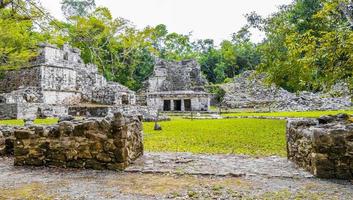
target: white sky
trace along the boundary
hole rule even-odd
[[[111,11],[114,17],[122,17],[129,20],[139,28],[142,28],[149,25],[154,26],[159,24],[163,24],[167,25],[169,32],[174,32],[186,34],[192,31],[193,39],[204,39],[208,38],[213,39],[218,43],[224,39],[230,39],[231,34],[238,31],[242,26],[246,24],[245,14],[255,11],[262,16],[266,16],[278,10],[278,6],[284,4],[288,4],[293,0],[203,0],[96,0],[97,5],[108,7]],[[49,10],[54,17],[62,19],[60,0],[40,0],[43,6]],[[262,41],[263,35],[259,32],[253,32],[252,41],[257,42]]]

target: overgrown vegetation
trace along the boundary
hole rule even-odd
[[[48,42],[60,46],[67,42],[73,46],[81,49],[84,62],[96,64],[107,79],[119,82],[134,90],[138,90],[143,82],[152,72],[154,64],[154,57],[159,57],[168,60],[196,59],[200,62],[203,73],[211,83],[222,83],[237,74],[247,69],[254,69],[259,62],[259,55],[255,49],[256,45],[250,41],[250,33],[246,27],[237,33],[233,35],[232,39],[223,41],[218,48],[212,39],[192,41],[189,34],[185,35],[172,32],[163,24],[142,29],[136,29],[132,23],[122,18],[113,18],[109,9],[104,7],[96,7],[95,0],[62,0],[62,8],[67,20],[61,21],[49,17],[45,10],[34,0],[27,1],[23,0],[7,0],[0,8],[0,68],[5,69],[24,66],[37,55],[37,43],[42,42]]]
[[[190,33],[186,35],[170,32],[164,24],[137,30],[132,23],[122,18],[113,18],[108,8],[96,7],[95,0],[62,0],[62,8],[67,20],[61,21],[51,19],[35,0],[2,0],[0,7],[0,69],[13,68],[26,65],[37,53],[36,43],[44,41],[60,45],[66,42],[82,50],[82,56],[85,62],[91,62],[97,65],[102,73],[110,80],[119,82],[137,91],[145,79],[151,74],[154,63],[154,57],[159,57],[170,60],[196,59],[201,65],[203,73],[210,83],[223,83],[229,81],[235,76],[245,70],[254,69],[269,73],[269,80],[286,89],[293,92],[303,90],[313,91],[326,90],[339,81],[348,82],[353,90],[352,68],[353,64],[353,36],[353,2],[349,0],[295,0],[290,5],[282,6],[279,11],[267,18],[263,18],[255,13],[251,13],[247,16],[249,23],[229,39],[224,41],[218,46],[210,39],[191,41]],[[266,39],[257,45],[250,41],[250,28],[257,28],[266,33]]]
[[[266,33],[266,38],[264,42],[258,46],[261,56],[261,63],[258,70],[268,72],[271,81],[284,88],[290,91],[306,90],[311,91],[315,91],[328,89],[334,84],[340,81],[350,83],[351,90],[353,87],[353,63],[352,54],[353,44],[352,19],[353,9],[351,0],[296,0],[289,5],[281,7],[280,11],[265,19],[253,13],[248,16],[251,25],[262,30]]]

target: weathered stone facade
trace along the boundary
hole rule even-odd
[[[208,111],[210,106],[210,95],[204,91],[204,87],[207,82],[202,76],[199,64],[193,60],[189,60],[178,62],[170,62],[163,60],[157,59],[153,74],[144,84],[144,88],[140,92],[144,97],[145,103],[147,106],[155,108],[161,111]]]
[[[96,66],[91,64],[84,64],[80,56],[80,51],[65,44],[61,49],[51,45],[42,44],[40,54],[37,59],[28,67],[5,72],[4,76],[0,81],[0,118],[5,119],[52,116],[68,114],[68,105],[76,105],[85,102],[108,105],[120,106],[125,105],[135,105],[135,93],[127,88],[117,83],[111,82],[107,82],[105,78],[99,74]]]
[[[157,109],[146,106],[135,105],[133,106],[110,106],[102,105],[98,106],[96,105],[92,107],[92,105],[86,105],[82,104],[84,105],[70,106],[69,108],[69,112],[68,110],[69,115],[74,116],[80,116],[101,117],[110,116],[114,113],[117,112],[121,112],[130,115],[142,115],[144,121],[155,121],[158,114],[158,110]],[[163,115],[159,115],[158,117],[158,121],[166,121],[171,119],[167,116]]]
[[[297,111],[320,110],[338,110],[347,108],[352,105],[351,98],[348,93],[342,93],[340,97],[338,97],[330,93],[321,93],[301,92],[297,94],[289,92],[281,88],[279,88],[274,85],[269,85],[265,83],[266,75],[264,74],[257,74],[253,71],[247,71],[235,78],[233,82],[228,84],[224,84],[222,87],[226,92],[222,105],[228,108],[251,108],[260,111]],[[338,92],[334,93],[338,95]],[[341,86],[340,88],[343,92]]]
[[[299,166],[305,168],[316,176],[322,178],[353,179],[353,125],[352,118],[344,113],[336,116],[324,116],[317,119],[292,119],[287,121],[287,131],[286,135],[287,141],[287,147],[288,159],[294,162]]]
[[[15,165],[52,166],[63,167],[101,169],[122,170],[126,168],[131,162],[139,157],[143,154],[142,116],[129,116],[117,113],[111,118],[89,119],[83,120],[63,121],[51,126],[8,127],[0,126],[0,155],[9,155],[14,154],[15,161]]]

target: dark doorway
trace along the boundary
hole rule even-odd
[[[69,60],[69,56],[68,52],[65,52],[64,56],[63,57],[64,60]]]
[[[181,100],[174,100],[174,110],[177,111],[181,111],[181,102],[182,104]]]
[[[128,95],[123,95],[122,98],[122,104],[124,105],[128,105],[129,104],[129,100]]]
[[[171,100],[164,100],[163,109],[165,111],[170,111],[171,109]]]
[[[191,100],[189,99],[184,99],[184,103],[185,111],[191,111]]]

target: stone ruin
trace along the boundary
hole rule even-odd
[[[353,177],[353,121],[351,116],[345,114],[341,114],[336,116],[324,116],[317,119],[292,119],[288,120],[287,125],[286,137],[287,139],[287,149],[288,159],[309,171],[319,178],[334,178],[351,180]]]
[[[29,66],[16,70],[6,71],[0,79],[0,119],[15,119],[36,118],[55,117],[63,115],[83,116],[104,117],[115,112],[122,112],[130,114],[143,114],[145,120],[154,120],[157,114],[157,110],[144,106],[140,106],[136,104],[136,97],[135,93],[124,86],[114,82],[108,82],[103,76],[99,74],[96,66],[91,64],[84,64],[80,56],[80,50],[69,46],[65,44],[61,49],[49,44],[40,44],[41,49],[39,57]]]
[[[352,106],[351,98],[348,92],[342,93],[343,89],[339,87],[341,97],[334,97],[335,95],[328,93],[321,93],[301,92],[298,94],[292,93],[287,91],[282,88],[279,88],[274,85],[269,86],[265,83],[266,75],[262,74],[256,75],[256,72],[252,71],[247,71],[235,78],[233,82],[222,86],[222,87],[226,92],[222,105],[228,108],[249,108],[261,111],[298,111],[321,110],[338,110],[347,108]]]
[[[187,111],[208,111],[210,106],[210,94],[206,92],[204,87],[207,83],[206,79],[202,75],[200,66],[195,60],[187,60],[179,62],[173,62],[157,59],[156,62],[153,73],[145,83],[143,89],[139,92],[143,99],[142,104],[155,108],[161,111],[178,111],[182,112]]]
[[[80,120],[62,121],[55,125],[45,126],[34,125],[25,127],[12,127],[0,126],[0,156],[14,155],[14,164],[18,166],[53,166],[67,168],[87,168],[100,170],[102,169],[119,170],[123,170],[133,161],[144,154],[143,153],[142,116],[130,116],[119,113],[115,113],[113,117]]]

